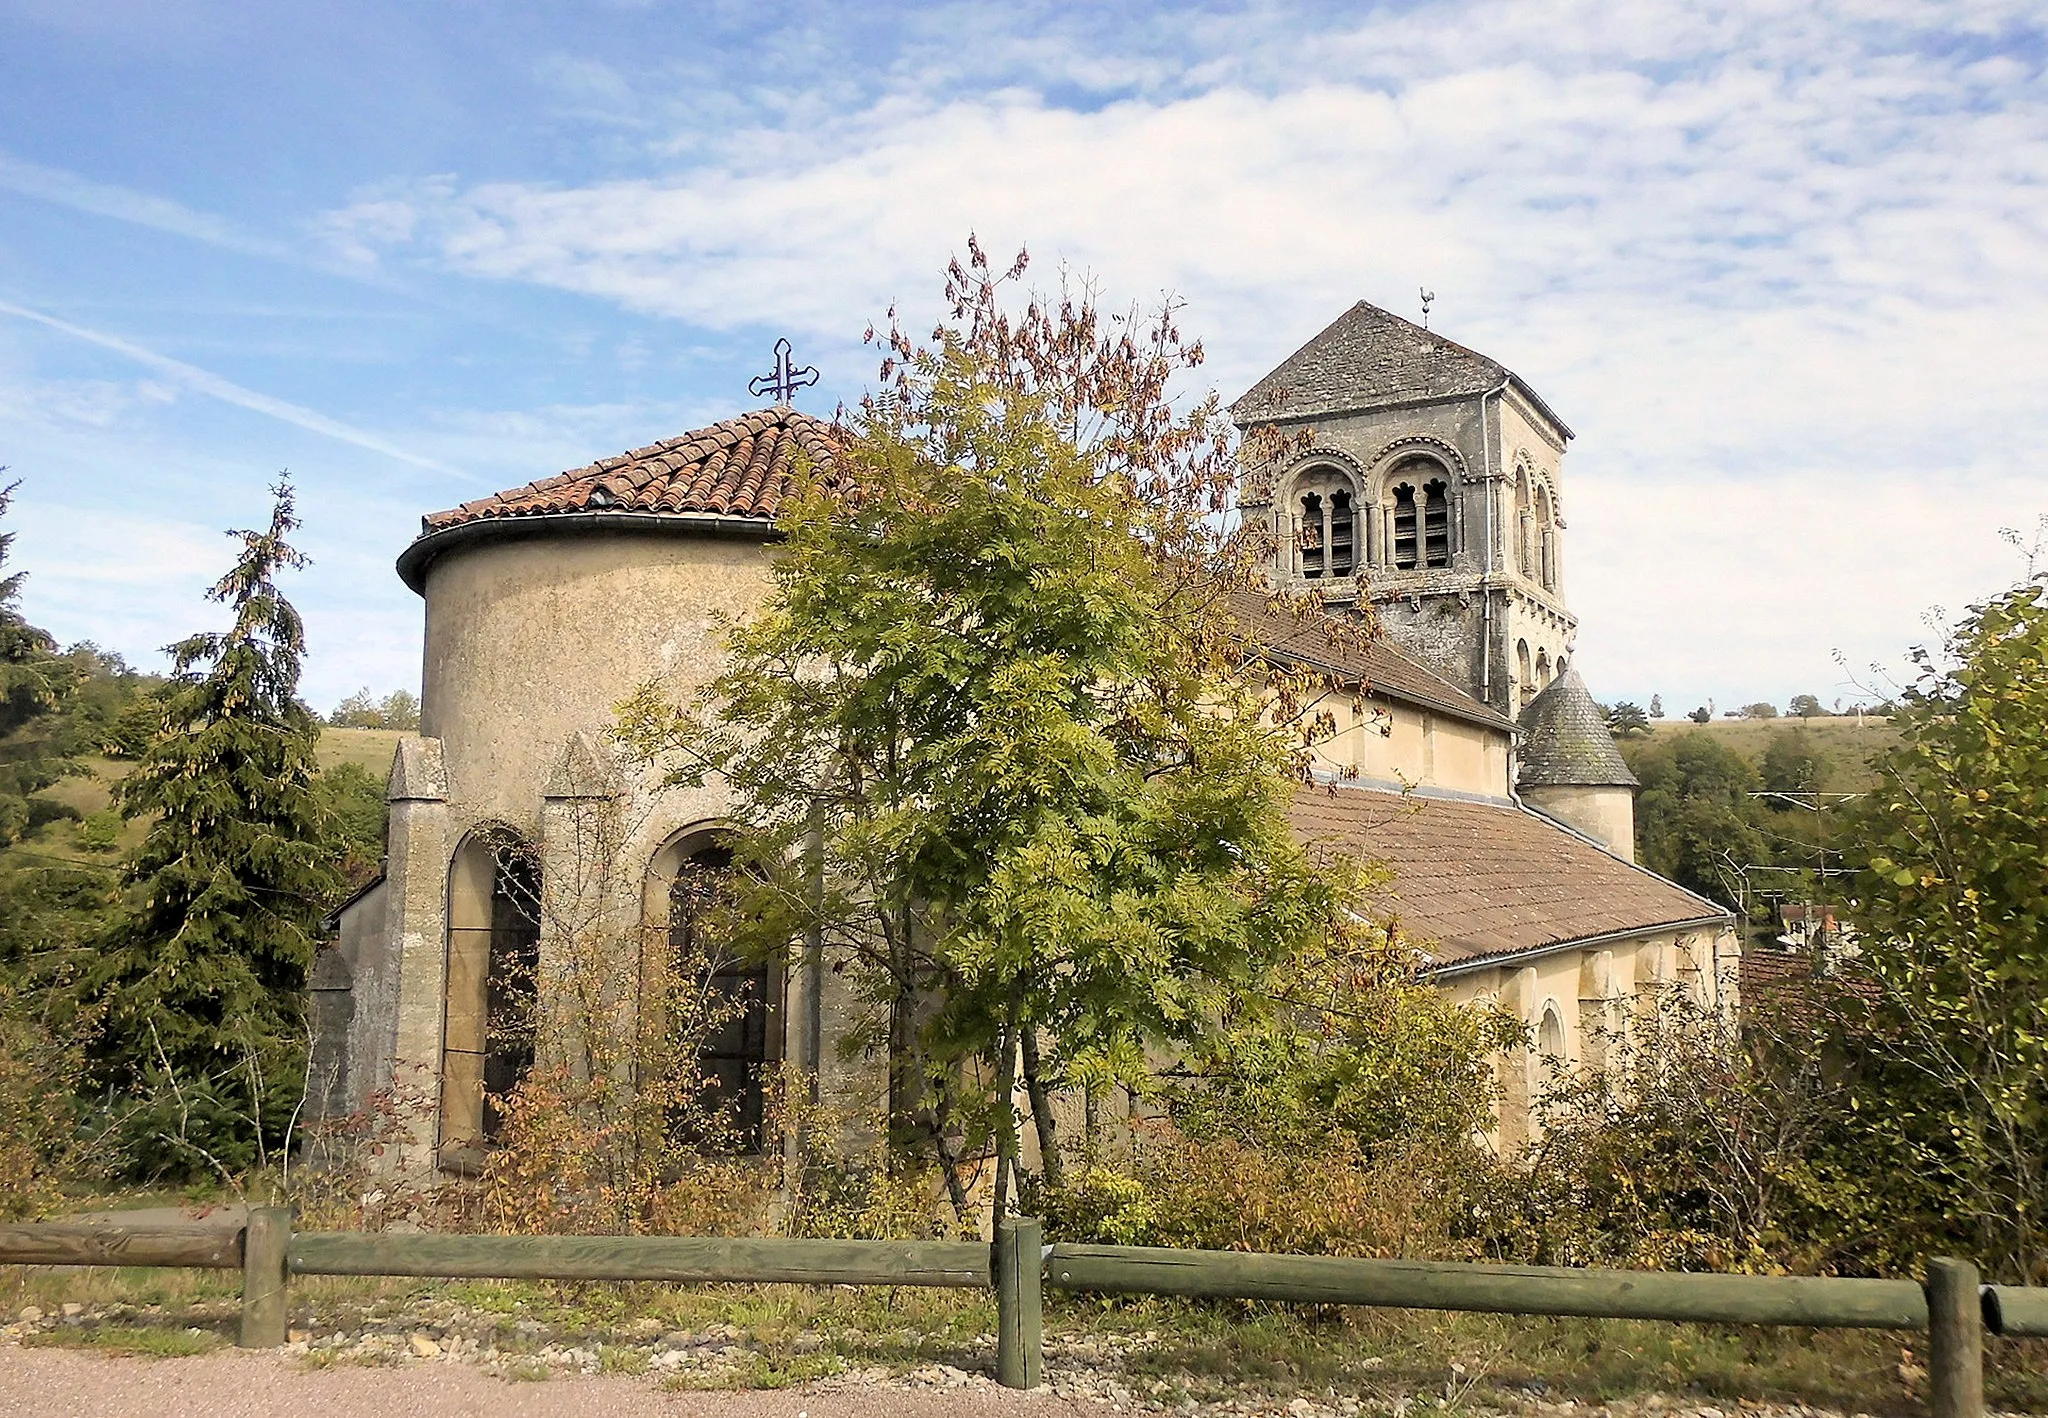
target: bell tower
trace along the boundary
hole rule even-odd
[[[1400,649],[1511,718],[1563,672],[1578,625],[1564,601],[1560,467],[1571,431],[1522,379],[1493,360],[1362,300],[1290,356],[1235,403],[1232,412],[1251,449],[1240,510],[1270,528],[1274,553],[1269,573],[1277,587],[1318,591],[1333,610],[1371,606]]]

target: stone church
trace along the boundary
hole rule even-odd
[[[1499,1001],[1529,1024],[1531,1049],[1501,1061],[1503,1144],[1528,1136],[1528,1101],[1556,1069],[1594,1062],[1632,995],[1655,986],[1683,988],[1714,1008],[1731,1009],[1738,943],[1732,914],[1633,863],[1633,781],[1570,657],[1577,623],[1565,599],[1562,459],[1572,432],[1525,381],[1488,358],[1362,301],[1289,357],[1233,406],[1238,425],[1287,433],[1278,461],[1245,470],[1244,516],[1271,520],[1276,586],[1318,592],[1334,613],[1374,607],[1386,633],[1361,652],[1244,597],[1237,615],[1258,654],[1317,669],[1355,691],[1330,696],[1340,724],[1293,809],[1304,838],[1384,863],[1392,877],[1375,910],[1426,955],[1431,976],[1457,999]],[[800,460],[829,467],[835,446],[827,423],[783,406],[764,409],[426,517],[396,571],[426,603],[421,734],[401,741],[389,782],[390,826],[384,872],[335,913],[335,938],[314,967],[313,1111],[336,1117],[362,1108],[377,1091],[408,1085],[435,1104],[420,1149],[454,1171],[473,1167],[496,1127],[488,1101],[528,1064],[493,1044],[507,969],[563,948],[532,904],[577,875],[578,824],[588,803],[624,804],[602,908],[659,938],[688,928],[690,864],[717,866],[729,808],[717,786],[654,792],[609,758],[604,739],[614,705],[649,680],[686,699],[718,671],[720,614],[743,615],[767,593],[778,509]],[[876,1067],[832,1047],[856,1006],[836,976],[795,962],[723,981],[741,1007],[702,1060],[746,1136],[767,1148],[761,1101],[769,1072],[788,1060],[814,1075],[828,1100],[879,1095]]]

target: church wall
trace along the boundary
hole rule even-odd
[[[1529,1029],[1529,1047],[1495,1056],[1501,1091],[1494,1142],[1506,1151],[1535,1139],[1536,1127],[1531,1108],[1562,1070],[1600,1066],[1634,1012],[1647,1007],[1659,988],[1682,988],[1694,1002],[1731,1019],[1736,1006],[1735,984],[1739,942],[1733,926],[1718,930],[1669,930],[1618,941],[1598,942],[1438,978],[1439,985],[1459,1004],[1503,1006]],[[1555,1015],[1560,1064],[1548,1063],[1541,1050],[1546,1014]]]
[[[1634,789],[1618,786],[1532,786],[1522,789],[1521,796],[1530,805],[1596,839],[1616,855],[1635,861]]]
[[[622,536],[488,542],[454,550],[429,571],[422,719],[444,773],[431,824],[408,825],[424,804],[395,803],[391,857],[411,864],[406,901],[387,934],[407,962],[403,994],[385,1013],[397,1018],[381,1056],[387,1081],[392,1060],[426,1097],[439,1096],[446,1029],[446,930],[452,856],[465,835],[482,824],[508,825],[542,849],[544,975],[578,937],[598,929],[630,955],[648,931],[665,938],[666,918],[649,904],[648,876],[663,849],[679,836],[730,822],[730,802],[721,784],[658,789],[625,764],[590,762],[617,703],[650,679],[681,700],[724,668],[721,616],[744,617],[770,589],[771,552],[763,542],[731,538]],[[878,1109],[885,1086],[878,1062],[841,1056],[835,1045],[854,1029],[861,1007],[849,983],[827,971],[821,987],[821,1094],[826,1108],[858,1129]],[[780,1016],[786,1058],[801,1056],[801,969],[793,959]],[[578,860],[579,844],[603,839],[612,860],[596,870]],[[640,961],[622,958],[615,963],[626,979],[639,977]],[[612,785],[599,792],[587,779],[593,770]]]
[[[1350,699],[1326,699],[1318,707],[1330,710],[1338,720],[1338,733],[1315,751],[1315,767],[1332,774],[1392,782],[1396,781],[1494,797],[1508,797],[1509,736],[1460,718],[1434,713],[1403,703],[1368,694],[1362,716],[1355,714]]]
[[[444,745],[452,825],[458,833],[473,822],[496,818],[530,831],[536,826],[542,786],[571,735],[580,729],[601,730],[611,723],[613,706],[644,682],[658,680],[680,698],[716,675],[723,662],[718,616],[742,614],[760,602],[769,584],[770,554],[761,542],[732,538],[631,535],[486,542],[453,550],[433,565],[427,583],[421,731]],[[722,812],[722,796],[708,789],[694,801],[681,792],[671,808],[678,824]]]

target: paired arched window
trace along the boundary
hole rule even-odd
[[[1449,567],[1450,563],[1450,529],[1448,484],[1440,477],[1418,485],[1404,481],[1393,488],[1392,531],[1393,565],[1400,570]]]
[[[1355,573],[1358,565],[1359,521],[1356,490],[1348,474],[1324,464],[1309,469],[1295,480],[1295,520],[1298,573],[1308,579],[1346,577]]]
[[[444,1163],[462,1164],[471,1150],[500,1140],[505,1124],[504,1102],[529,1072],[534,1062],[542,896],[540,865],[535,849],[508,829],[493,827],[471,833],[457,850],[450,871],[445,976],[440,1136]]]
[[[729,898],[734,863],[730,848],[714,840],[696,845],[679,862],[667,892],[665,999],[659,1003],[694,1055],[696,1078],[683,1080],[684,1096],[671,1109],[671,1124],[681,1141],[696,1148],[756,1155],[765,1147],[765,1114],[770,1071],[779,1053],[775,1019],[782,974],[767,963],[740,957],[715,928],[716,914]]]
[[[1538,691],[1534,681],[1533,662],[1528,642],[1524,638],[1516,643],[1516,680],[1519,690],[1519,704],[1525,707]]]

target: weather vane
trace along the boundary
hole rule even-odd
[[[792,361],[792,346],[787,338],[780,338],[774,344],[775,366],[773,373],[752,379],[747,387],[754,396],[772,396],[778,405],[789,405],[797,389],[818,383],[819,375],[814,366],[794,367]]]
[[[1435,292],[1418,287],[1421,307],[1423,328],[1428,329],[1431,307],[1437,297]]]

